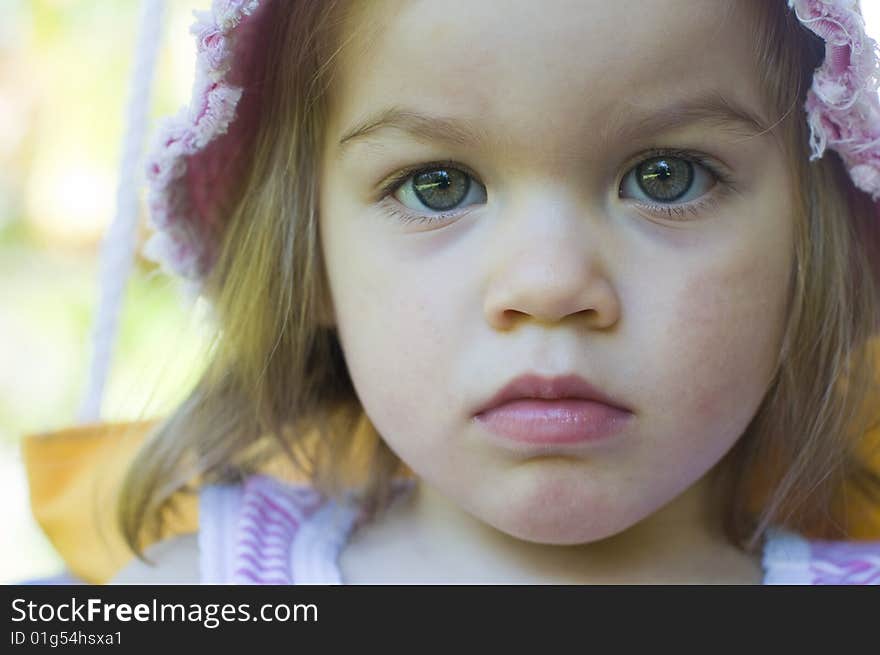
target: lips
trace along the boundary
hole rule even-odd
[[[510,402],[522,399],[533,399],[554,400],[566,398],[571,399],[579,399],[602,404],[626,412],[632,411],[621,404],[577,375],[569,375],[550,378],[532,374],[525,374],[514,379],[484,403],[480,405],[473,414],[478,415]]]
[[[605,441],[622,431],[634,416],[630,410],[577,375],[549,378],[528,374],[515,379],[477,409],[473,419],[485,428],[491,439],[522,452],[547,452],[546,448],[563,449]]]

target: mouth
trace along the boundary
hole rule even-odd
[[[633,415],[630,410],[577,375],[571,375],[549,378],[528,374],[516,378],[476,409],[474,419],[503,440],[536,445],[560,445],[602,441],[619,432]]]
[[[579,376],[574,374],[549,378],[533,374],[527,374],[516,377],[500,390],[477,408],[474,414],[478,415],[498,407],[504,404],[523,399],[557,400],[566,399],[574,399],[602,404],[626,412],[632,411],[614,399]]]

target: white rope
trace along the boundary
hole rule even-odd
[[[126,130],[123,137],[116,200],[115,215],[101,246],[99,281],[100,299],[92,333],[92,356],[88,381],[78,419],[81,424],[101,420],[101,406],[115,343],[126,283],[130,276],[136,243],[139,211],[139,194],[143,180],[141,157],[150,109],[151,88],[157,53],[162,34],[164,0],[142,0],[139,33],[136,46],[126,113]]]

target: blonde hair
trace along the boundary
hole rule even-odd
[[[880,354],[880,214],[867,195],[855,190],[839,157],[830,150],[818,161],[809,162],[808,127],[802,107],[815,69],[824,59],[824,42],[801,25],[782,1],[747,3],[756,32],[755,62],[764,96],[779,121],[774,127],[785,150],[793,187],[792,212],[796,225],[795,251],[786,328],[775,377],[749,427],[722,465],[723,492],[728,500],[726,526],[729,537],[754,550],[766,528],[772,524],[827,538],[848,537],[865,506],[880,509],[880,481],[877,470],[872,470],[865,434],[880,425],[880,378],[876,372]]]
[[[245,177],[228,214],[218,259],[204,287],[219,322],[209,363],[188,398],[151,434],[128,471],[120,496],[119,523],[126,541],[135,553],[162,533],[163,521],[177,493],[199,484],[239,480],[280,456],[286,458],[321,491],[336,496],[358,476],[362,500],[370,513],[380,510],[388,499],[392,477],[408,472],[364,417],[334,329],[322,323],[330,302],[318,231],[318,182],[333,66],[345,45],[338,38],[352,22],[338,0],[272,4],[276,15],[265,49],[276,56],[262,78],[263,112]],[[776,524],[827,535],[848,534],[840,495],[854,484],[866,494],[876,494],[880,484],[857,451],[872,418],[864,411],[878,381],[868,343],[880,324],[880,275],[870,267],[880,259],[877,219],[868,197],[854,191],[840,162],[831,152],[818,162],[808,163],[806,122],[801,108],[814,69],[822,60],[823,44],[799,25],[781,2],[758,2],[758,65],[768,100],[782,118],[776,127],[786,147],[796,191],[793,201],[797,238],[787,327],[775,378],[745,434],[720,465],[719,488],[726,501],[726,527],[731,540],[750,548],[768,525]]]

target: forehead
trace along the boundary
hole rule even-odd
[[[342,36],[345,43],[337,66],[332,93],[330,131],[336,137],[361,117],[395,104],[429,112],[459,115],[506,131],[496,136],[510,142],[511,134],[527,131],[534,137],[561,138],[559,121],[578,131],[594,131],[620,121],[630,112],[672,104],[677,98],[717,91],[737,105],[752,108],[757,115],[765,115],[754,69],[752,28],[743,6],[749,3],[720,0],[559,0],[538,3],[533,0],[446,0],[441,3],[424,0],[382,0],[354,3]]]

